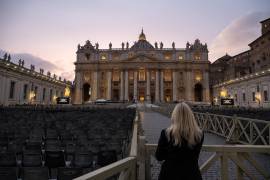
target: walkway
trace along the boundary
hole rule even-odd
[[[154,112],[146,112],[140,111],[140,115],[142,124],[142,128],[143,128],[147,143],[153,144],[157,144],[160,134],[161,130],[169,126],[170,122],[169,118],[161,114]],[[212,180],[220,179],[220,175],[219,171],[220,167],[220,163],[216,161],[212,166],[207,172],[203,174],[203,179]],[[205,137],[204,142],[203,144],[212,145],[210,144],[220,145],[225,144],[225,139],[221,137],[214,135],[210,133],[204,133]],[[158,175],[160,171],[160,166],[161,164],[153,157],[151,157],[151,166],[152,164],[151,172],[152,180],[154,180],[158,179]],[[267,158],[263,155],[258,154],[256,157],[260,162],[263,162],[264,166],[265,167],[270,169],[270,165],[269,156]],[[199,165],[200,165],[208,159],[212,154],[208,152],[201,152],[199,160]],[[236,177],[235,168],[234,164],[230,161],[229,162],[229,169],[230,179],[235,179]],[[252,173],[253,171],[256,175],[257,174],[253,168]]]

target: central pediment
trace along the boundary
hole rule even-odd
[[[155,62],[159,61],[157,58],[149,56],[144,54],[139,54],[141,55],[136,55],[132,57],[128,58],[122,61],[133,62]]]

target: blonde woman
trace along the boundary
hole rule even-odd
[[[155,156],[158,161],[164,161],[161,167],[160,175],[159,176],[159,180],[201,180],[202,178],[199,168],[198,163],[199,154],[201,149],[204,137],[203,133],[200,129],[196,121],[193,113],[189,106],[183,102],[178,104],[177,104],[172,113],[171,121],[171,125],[166,129],[162,130],[156,151]]]

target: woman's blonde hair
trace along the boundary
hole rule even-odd
[[[166,129],[166,133],[168,138],[174,140],[174,145],[181,145],[183,139],[185,139],[190,146],[194,145],[201,139],[202,133],[196,121],[193,113],[191,109],[186,103],[182,102],[178,104],[177,104],[174,109],[172,113],[171,120],[171,125]]]

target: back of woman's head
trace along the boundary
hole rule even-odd
[[[196,121],[193,113],[191,109],[186,103],[182,102],[178,104],[177,104],[174,109],[172,113],[171,119],[171,123],[170,127],[168,127],[166,131],[167,135],[168,138],[173,140],[175,145],[181,145],[183,139],[187,141],[188,145],[192,146],[193,145],[197,143],[201,138],[202,133]]]

